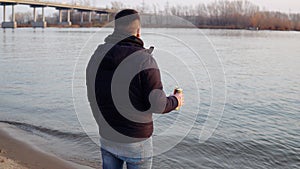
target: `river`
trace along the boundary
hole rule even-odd
[[[300,162],[300,57],[300,32],[292,32],[229,30],[169,29],[156,29],[144,28],[141,33],[146,47],[155,46],[154,55],[160,68],[165,91],[170,94],[176,85],[184,88],[186,104],[181,110],[164,115],[155,115],[155,139],[168,138],[160,142],[155,142],[154,146],[159,147],[153,161],[153,168],[157,169],[166,168],[256,168],[272,169],[279,168],[300,168]],[[20,29],[0,31],[0,121],[11,125],[12,134],[38,147],[47,152],[52,153],[64,159],[92,167],[97,167],[101,165],[100,150],[97,142],[98,138],[97,129],[88,107],[85,92],[85,66],[90,56],[96,48],[113,29],[107,28],[102,29],[90,28],[57,28],[37,29],[25,28]]]

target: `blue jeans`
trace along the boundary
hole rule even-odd
[[[123,164],[126,163],[127,169],[151,169],[152,165],[152,157],[140,158],[132,158],[120,156],[114,154],[102,148],[101,147],[102,159],[102,165],[103,169],[123,169]]]
[[[125,163],[126,163],[127,169],[151,169],[152,165],[152,155],[153,151],[152,142],[152,138],[150,138],[144,141],[133,143],[126,144],[118,143],[117,143],[101,138],[100,140],[101,144],[101,148],[102,158],[103,169],[122,169],[124,164]]]

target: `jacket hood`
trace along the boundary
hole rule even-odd
[[[137,37],[126,33],[120,32],[115,31],[114,33],[105,38],[105,42],[108,43],[116,44],[120,45],[133,46],[142,47],[143,49],[144,44],[142,40],[141,39]]]

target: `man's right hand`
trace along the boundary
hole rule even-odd
[[[173,95],[177,98],[178,103],[178,107],[175,109],[178,109],[182,106],[184,105],[184,97],[183,93],[177,93]]]

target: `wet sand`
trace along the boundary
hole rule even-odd
[[[10,136],[7,132],[0,129],[0,169],[57,169],[67,169],[80,168],[84,168],[60,159],[57,157],[53,155],[45,153],[29,145],[14,138]]]

